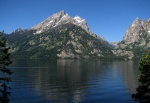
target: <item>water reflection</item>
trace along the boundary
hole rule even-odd
[[[78,61],[77,62],[72,60],[61,60],[57,61],[57,68],[46,68],[45,67],[44,72],[43,71],[42,73],[43,69],[41,69],[38,71],[38,75],[39,77],[36,81],[37,85],[36,86],[36,90],[40,93],[46,97],[46,99],[50,100],[54,102],[54,101],[67,102],[67,101],[69,102],[70,100],[76,102],[81,102],[85,93],[86,86],[82,85],[81,86],[82,82],[83,81],[87,82],[85,77],[81,75],[80,67],[77,66],[81,66],[80,65]],[[40,73],[40,77],[39,75]],[[84,78],[85,80],[83,80]]]
[[[136,92],[136,87],[138,87],[139,83],[137,80],[139,73],[138,66],[138,62],[136,61],[129,61],[125,63],[124,62],[124,67],[123,71],[124,81],[127,88],[129,88],[129,89],[132,93]]]
[[[138,66],[138,61],[134,61],[130,60],[131,61],[117,61],[113,62],[113,66],[112,64],[114,70],[118,75],[118,72],[122,74],[120,75],[122,75],[125,86],[129,89],[131,93],[134,93],[136,88],[139,84],[139,81],[138,83],[137,78],[139,73]]]
[[[131,61],[102,61],[74,60],[55,60],[51,61],[47,60],[16,60],[12,66],[11,66],[15,74],[13,76],[13,81],[12,85],[13,87],[13,96],[11,97],[14,103],[20,102],[24,103],[28,102],[29,103],[34,102],[43,103],[54,102],[60,103],[58,102],[69,103],[85,103],[90,102],[112,103],[113,100],[115,103],[119,103],[123,101],[130,103],[134,102],[130,99],[130,94],[128,94],[128,88],[130,92],[134,92],[134,91],[138,84],[136,78],[138,73],[135,68],[137,66],[135,62]],[[116,94],[112,94],[113,91]]]

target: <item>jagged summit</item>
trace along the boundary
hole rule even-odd
[[[99,36],[90,31],[89,27],[85,19],[84,19],[77,15],[73,18],[71,16],[70,17],[68,13],[64,13],[66,12],[63,10],[59,12],[58,12],[47,18],[47,19],[31,28],[31,30],[33,30],[37,31],[33,34],[39,34],[49,30],[58,26],[63,25],[69,23],[71,23],[80,27],[86,31],[87,33],[96,38],[101,40],[102,41],[106,42],[108,45],[112,45],[110,44],[103,38],[102,38]]]
[[[143,35],[143,31],[148,32],[149,27],[148,26],[150,23],[148,23],[148,21],[141,20],[138,18],[136,18],[131,25],[131,27],[130,25],[126,32],[125,37],[124,35],[123,41],[126,41],[126,44],[131,44],[132,43],[141,41],[141,35]]]
[[[116,50],[113,51],[113,53],[119,56],[126,56],[130,58],[130,59],[134,57],[140,57],[143,52],[148,50],[150,47],[150,25],[149,18],[147,21],[141,20],[138,18],[136,18],[133,22],[128,28],[126,31],[125,35],[122,41],[120,43],[119,42],[115,48]]]
[[[66,13],[65,12],[64,10],[63,10],[59,12],[54,14],[51,16],[47,18],[47,19],[36,25],[31,28],[32,30],[36,30],[36,34],[37,34],[41,33],[50,29],[58,26],[64,24],[68,23],[72,23],[83,28],[87,32],[91,34],[93,33],[90,31],[86,21],[84,21],[86,20],[78,16],[76,16],[73,18]]]
[[[81,17],[76,15],[73,19],[74,19],[74,24],[75,24],[81,27],[87,31],[88,33],[92,34],[92,32],[90,31],[86,21],[84,20],[86,19],[81,18]]]
[[[138,26],[141,25],[141,20],[137,17],[133,22],[131,26],[132,27]]]
[[[59,11],[57,14],[64,14],[62,15],[66,14],[64,10]]]
[[[58,26],[63,25],[69,23],[76,25],[80,27],[85,30],[88,34],[102,41],[102,42],[106,42],[104,43],[108,46],[113,46],[109,43],[103,38],[102,37],[97,35],[90,31],[89,27],[85,19],[84,19],[77,15],[73,18],[71,16],[70,17],[68,13],[64,13],[66,12],[63,10],[62,11],[58,12],[47,18],[47,19],[31,28],[31,30],[33,30],[37,31],[33,34],[39,34],[57,27]]]
[[[57,26],[65,23],[70,21],[71,19],[71,17],[67,14],[63,11],[65,10],[63,10],[59,12],[55,14],[54,14],[51,16],[47,18],[47,19],[40,23],[31,28],[32,29],[37,30],[36,34],[37,33],[38,34],[43,32],[49,29]]]
[[[90,31],[89,27],[85,19],[84,19],[77,15],[73,18],[71,16],[70,17],[68,13],[64,13],[66,12],[63,10],[59,12],[58,12],[47,18],[47,19],[36,25],[29,29],[31,30],[35,30],[36,32],[33,34],[39,34],[43,32],[47,31],[51,29],[64,24],[71,23],[75,25],[80,26],[82,28],[88,33],[92,36],[102,40],[105,41],[107,40],[105,40],[99,36],[98,36]]]

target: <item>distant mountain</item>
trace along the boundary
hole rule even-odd
[[[122,42],[121,40],[120,44],[119,42],[113,51],[114,54],[118,56],[128,57],[126,58],[131,59],[135,57],[140,57],[144,51],[146,51],[150,49],[150,17],[147,21],[141,20],[138,18],[136,18],[126,31],[125,37],[124,35]]]
[[[36,33],[34,34],[38,34],[46,31],[53,28],[63,24],[71,23],[81,27],[87,32],[92,35],[93,33],[90,31],[88,26],[85,20],[86,19],[83,19],[78,16],[76,16],[73,18],[63,11],[61,11],[57,13],[52,15],[53,16],[48,17],[47,19],[31,28],[31,30],[36,30]]]
[[[114,46],[102,38],[91,32],[85,20],[85,19],[80,18],[79,16],[74,16],[76,17],[72,18],[67,14],[63,11],[61,11],[57,13],[52,15],[42,22],[26,30],[18,29],[6,36],[8,40],[8,42],[12,49],[13,56],[17,58],[52,58],[50,59],[59,58],[82,58],[86,59],[95,58],[109,58],[114,56],[111,50]]]

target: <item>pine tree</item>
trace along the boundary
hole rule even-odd
[[[4,33],[0,32],[0,103],[8,103],[9,101],[9,97],[8,97],[10,93],[8,90],[8,89],[12,89],[8,86],[7,87],[9,81],[10,83],[11,79],[11,78],[8,76],[12,74],[12,71],[8,68],[7,67],[8,65],[12,63],[12,61],[10,59],[9,48],[6,44],[6,39],[3,34]]]
[[[136,89],[137,91],[137,93],[132,95],[132,98],[136,99],[135,100],[140,102],[141,103],[150,103],[150,51],[149,49],[148,53],[143,55],[139,62],[139,69],[141,73],[139,77],[140,86]]]

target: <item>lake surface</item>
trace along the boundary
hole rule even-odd
[[[137,77],[139,73],[137,63],[138,65],[138,61],[127,61],[95,60],[92,61],[88,60],[31,60],[27,60],[14,60],[13,64],[10,67],[14,73],[12,76],[12,81],[10,84],[12,88],[10,98],[12,103],[135,103],[133,99],[131,98],[131,94],[135,92],[135,89],[138,85]]]

